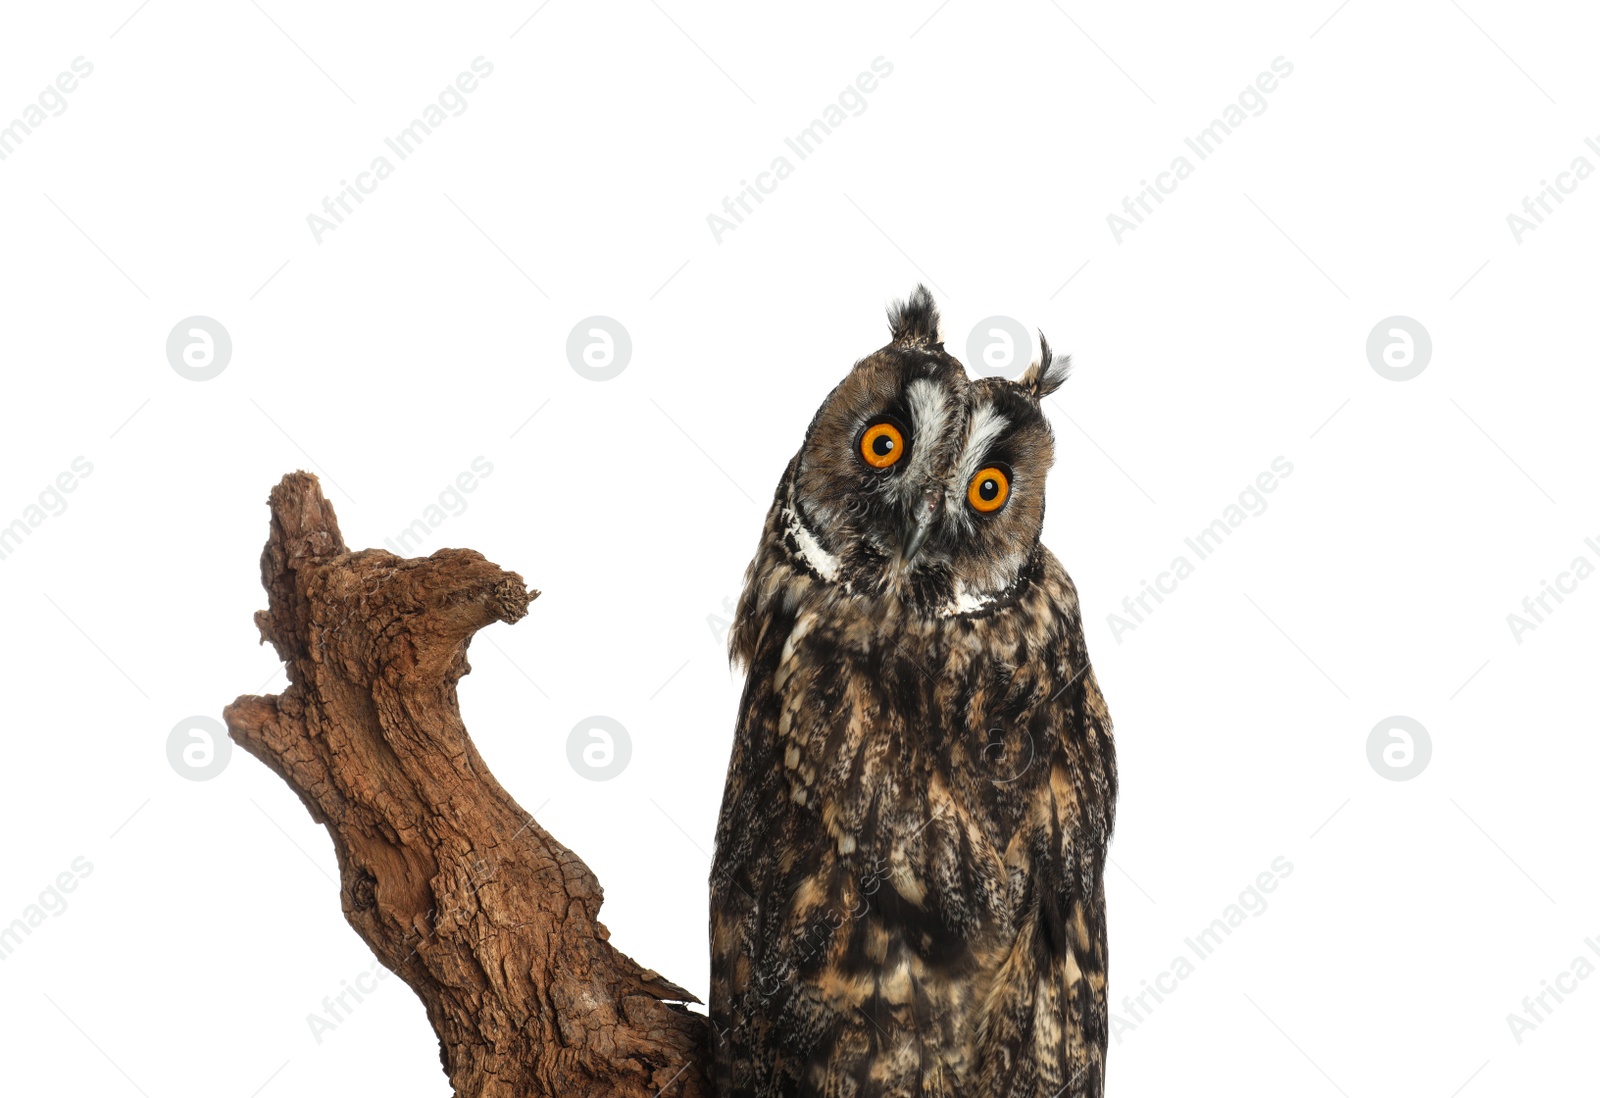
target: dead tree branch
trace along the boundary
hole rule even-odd
[[[296,471],[270,492],[271,529],[260,563],[269,606],[254,619],[286,664],[290,686],[277,696],[241,696],[224,711],[231,738],[282,777],[330,834],[337,853],[345,918],[384,964],[403,978],[422,1000],[439,1038],[445,1072],[461,1098],[583,1097],[706,1098],[707,1020],[681,1005],[694,997],[613,948],[598,917],[603,891],[588,867],[527,814],[489,772],[462,724],[456,684],[469,670],[466,651],[476,631],[494,622],[521,620],[537,592],[474,551],[446,548],[425,559],[403,559],[381,550],[349,551],[315,476]]]

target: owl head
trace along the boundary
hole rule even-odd
[[[1053,459],[1053,437],[1039,402],[1065,381],[1070,361],[1054,359],[1041,335],[1042,357],[1016,380],[988,377],[972,380],[940,342],[938,313],[928,289],[919,285],[906,302],[890,307],[891,343],[856,363],[817,411],[780,494],[789,550],[822,578],[862,597],[894,596],[923,613],[951,614],[978,611],[1016,588],[1038,547],[1044,509],[1045,478]]]

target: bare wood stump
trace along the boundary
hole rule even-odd
[[[277,696],[241,696],[223,712],[232,738],[286,781],[332,838],[339,862],[344,916],[375,954],[420,996],[440,1040],[443,1067],[460,1098],[584,1096],[707,1098],[708,1021],[682,1006],[695,998],[613,948],[598,917],[604,893],[587,865],[524,812],[488,770],[463,725],[456,690],[474,632],[496,621],[517,622],[538,593],[473,550],[445,549],[425,559],[403,559],[376,548],[350,553],[315,476],[298,471],[286,476],[270,493],[271,527],[260,565],[270,607],[254,620],[286,664],[290,686]]]

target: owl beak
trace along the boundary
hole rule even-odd
[[[941,506],[942,498],[938,492],[928,492],[907,524],[902,544],[901,567],[907,567],[926,542],[932,531]]]

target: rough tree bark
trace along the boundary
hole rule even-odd
[[[524,812],[487,769],[463,726],[456,685],[469,670],[466,652],[475,631],[496,621],[517,622],[538,593],[473,550],[445,549],[425,559],[403,559],[378,549],[350,552],[315,476],[296,471],[271,490],[271,531],[260,563],[270,609],[255,614],[256,625],[286,663],[290,686],[277,696],[241,696],[224,713],[232,739],[282,777],[331,836],[338,856],[344,917],[381,960],[420,996],[440,1040],[442,1062],[458,1097],[522,1098],[526,1095],[707,1098],[708,1021],[682,1006],[694,997],[613,948],[598,918],[603,891],[589,868]]]

